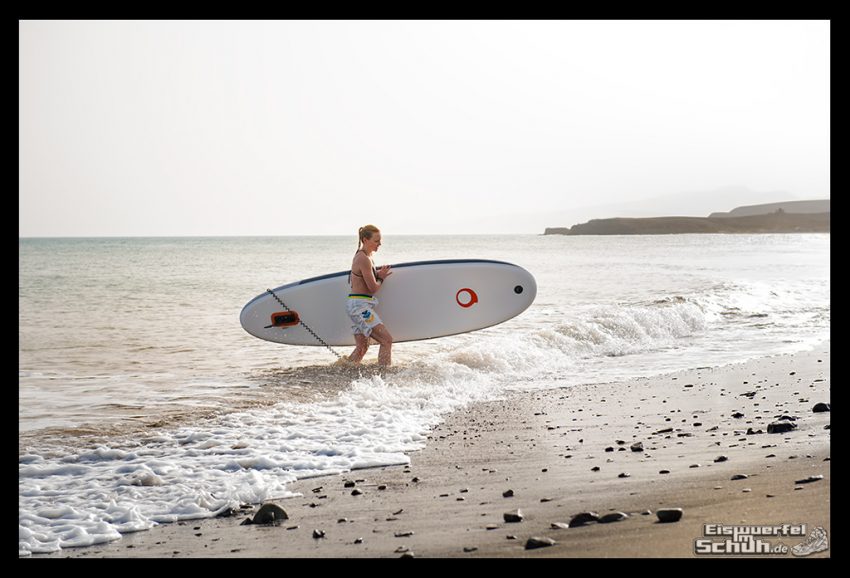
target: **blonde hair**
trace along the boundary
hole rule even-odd
[[[362,243],[363,239],[371,239],[374,233],[379,233],[380,231],[376,226],[369,224],[359,228],[358,233],[358,250],[360,250]]]

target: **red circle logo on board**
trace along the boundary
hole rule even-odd
[[[468,308],[478,302],[478,297],[475,291],[469,288],[462,288],[457,292],[456,296],[456,300],[459,305],[464,308]]]

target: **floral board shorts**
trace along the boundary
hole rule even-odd
[[[380,325],[382,321],[374,310],[378,304],[378,300],[374,297],[365,295],[353,294],[349,294],[346,305],[347,312],[352,322],[352,331],[355,335],[360,334],[369,337],[376,326]]]

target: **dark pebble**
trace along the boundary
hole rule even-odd
[[[676,522],[680,520],[683,514],[682,508],[668,508],[664,509],[660,509],[656,511],[656,515],[661,523],[667,523]]]
[[[625,472],[618,474],[618,478],[626,478],[630,477],[630,474]]]
[[[745,414],[744,414],[740,412],[736,412],[732,414],[733,419],[734,418],[740,418],[744,417]]]
[[[526,550],[541,548],[555,545],[557,542],[550,538],[546,537],[532,537],[527,540],[525,547]]]
[[[795,423],[787,422],[774,422],[769,424],[767,430],[768,434],[777,433],[783,433],[791,431],[797,429],[797,425]]]
[[[659,471],[659,474],[668,474],[671,472],[668,470],[664,469]]]
[[[594,512],[585,512],[576,515],[570,520],[569,525],[570,528],[582,526],[588,523],[593,522],[598,522],[599,518],[598,514]]]
[[[813,412],[817,413],[824,412],[830,412],[830,404],[826,403],[817,403],[813,408]]]
[[[512,497],[514,496],[514,492],[512,489],[508,489],[502,494],[504,498]]]
[[[731,480],[737,480],[748,479],[748,475],[744,474],[736,474],[731,477]]]
[[[354,488],[356,489],[352,490],[351,495],[354,496],[362,495],[363,492],[358,488]]]
[[[503,514],[504,521],[508,523],[517,523],[522,521],[524,517],[520,509],[518,509],[512,512],[508,512]]]
[[[325,538],[325,531],[323,530],[314,529],[312,536],[314,539],[318,539]]]
[[[800,480],[795,481],[795,484],[801,484],[810,483],[822,480],[825,477],[822,475],[816,475],[814,476],[810,476],[807,478]]]
[[[288,519],[287,513],[279,506],[275,504],[268,503],[262,505],[251,521],[250,523],[257,524],[272,524],[277,525],[282,521]],[[244,525],[247,522],[243,522]]]
[[[629,517],[623,512],[613,512],[604,515],[599,518],[597,522],[601,524],[614,522],[621,521]]]
[[[636,442],[630,446],[631,451],[636,452],[642,452],[644,451],[644,447],[642,443],[643,442]]]
[[[728,460],[728,457],[723,455],[721,455],[714,459],[714,461],[715,463],[724,462]]]
[[[401,537],[409,537],[415,534],[414,533],[413,531],[401,531],[403,532],[398,532],[394,533],[394,536],[398,538]]]

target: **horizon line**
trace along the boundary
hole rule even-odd
[[[242,234],[196,235],[181,235],[177,234],[163,235],[29,235],[25,236],[19,234],[18,239],[140,239],[193,238],[197,239],[208,238],[278,238],[289,237],[293,238],[304,237],[356,237],[356,234],[301,234],[297,235],[287,234],[269,234],[247,235]],[[448,232],[446,233],[391,233],[392,237],[415,236],[466,236],[521,235],[541,235],[542,233],[523,232],[525,233],[515,232],[507,233],[503,232],[493,233],[460,233]]]

